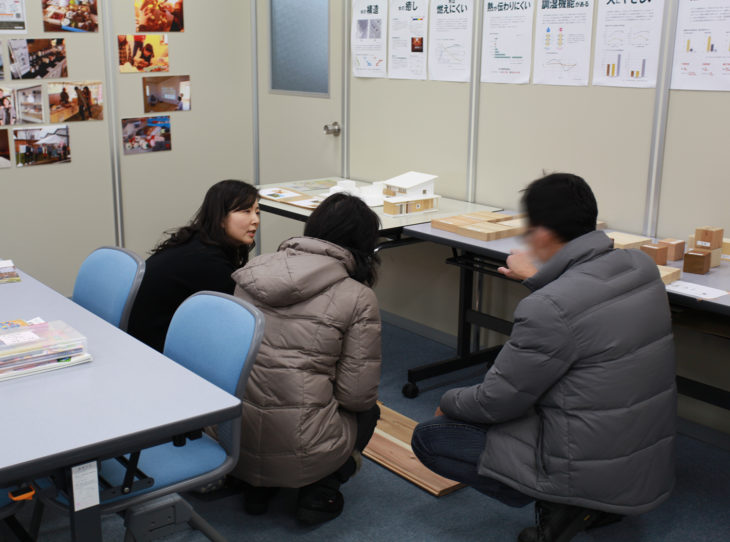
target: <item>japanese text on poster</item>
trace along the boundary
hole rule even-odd
[[[429,23],[430,27],[428,53],[428,64],[429,78],[434,80],[467,82],[470,80],[473,30],[474,4],[473,0],[431,0]]]
[[[726,0],[694,0],[680,2],[679,7],[671,88],[691,90],[730,90],[730,3]]]
[[[593,14],[593,0],[574,0],[570,1],[542,0],[538,6],[538,18],[536,28],[533,82],[537,84],[584,86],[588,84]]]
[[[391,0],[390,7],[389,36],[389,51],[388,70],[390,78],[411,79],[426,79],[426,59],[427,51],[425,47],[428,25],[428,0]]]
[[[497,1],[487,0],[484,5],[484,28],[483,32],[481,82],[525,84],[529,82],[532,57],[532,32],[534,13],[534,5],[532,0]]]
[[[615,0],[599,0],[593,75],[593,84],[605,86],[638,87],[652,87],[656,85],[664,5],[664,0],[654,0],[650,2],[626,3]]]
[[[386,52],[387,12],[388,0],[353,0],[353,9],[351,39],[353,75],[357,77],[385,77],[387,72]]]

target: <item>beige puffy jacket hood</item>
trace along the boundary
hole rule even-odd
[[[343,464],[354,448],[356,425],[353,413],[369,409],[375,404],[380,374],[380,321],[376,296],[370,288],[349,277],[355,265],[351,253],[341,247],[318,239],[300,237],[284,241],[276,253],[258,256],[232,275],[237,284],[235,295],[255,304],[266,316],[266,327],[261,347],[247,384],[243,408],[240,461],[233,474],[256,486],[301,487],[327,476]]]

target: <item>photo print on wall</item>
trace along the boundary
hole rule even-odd
[[[183,9],[183,0],[134,0],[135,10],[136,32],[184,32]]]
[[[97,0],[75,0],[73,3],[68,0],[42,0],[44,31],[49,32],[59,32],[63,31],[74,32],[98,32],[98,24]]]
[[[98,81],[69,81],[61,83],[56,82],[48,84],[48,99],[51,123],[57,123],[69,121],[103,120],[103,106],[102,83]]]
[[[55,163],[70,162],[71,156],[69,142],[69,133],[67,125],[54,125],[41,127],[14,129],[14,139],[16,162],[16,167],[22,167]]]
[[[68,76],[66,52],[64,39],[11,39],[9,43],[10,70],[12,79],[64,78]]]
[[[171,150],[170,116],[156,116],[154,117],[145,117],[122,119],[123,150],[125,155],[130,154],[138,154]]]
[[[143,87],[144,113],[157,112],[180,111],[189,111],[191,108],[191,97],[190,76],[170,76],[142,77],[142,83]]]
[[[119,69],[121,73],[156,72],[169,72],[168,43],[167,34],[160,35],[118,35],[118,51]]]

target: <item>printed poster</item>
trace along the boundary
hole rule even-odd
[[[387,30],[388,4],[387,0],[353,0],[353,9],[351,39],[352,59],[352,72],[355,77],[385,77],[387,73],[386,50],[387,45],[386,36]]]
[[[501,2],[489,0],[485,2],[483,31],[482,54],[481,81],[488,83],[503,83],[522,84],[529,83],[532,59],[532,37],[534,14],[534,0],[526,0],[518,2]]]
[[[430,7],[429,23],[428,66],[429,78],[433,80],[469,82],[471,74],[471,58],[473,34],[474,6],[474,0],[431,0]]]
[[[730,2],[726,0],[682,0],[679,4],[678,18],[671,88],[689,90],[705,90],[726,91],[730,90]]]
[[[428,0],[391,0],[390,7],[389,34],[389,47],[388,74],[390,78],[409,79],[427,79],[427,53],[426,44],[428,25]]]
[[[533,83],[538,84],[578,86],[587,86],[589,76],[594,0],[575,0],[571,2],[560,2],[556,0],[548,0],[539,2],[535,35],[535,47]]]
[[[613,0],[599,0],[593,75],[593,84],[603,86],[652,88],[656,86],[662,30],[662,25],[665,1],[659,0],[642,3],[617,3]]]

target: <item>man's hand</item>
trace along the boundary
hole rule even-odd
[[[435,417],[441,416],[445,416],[445,415],[441,409],[440,410],[440,405],[436,410],[434,414]]]
[[[507,267],[499,267],[497,271],[509,278],[522,281],[533,276],[537,271],[537,267],[533,264],[532,259],[527,252],[512,250],[511,255],[506,259]]]

